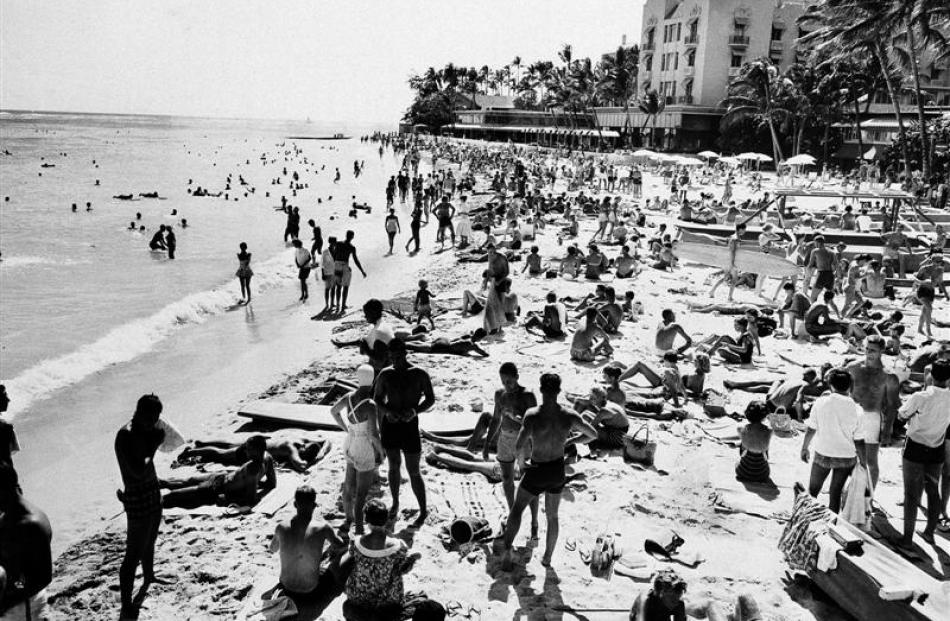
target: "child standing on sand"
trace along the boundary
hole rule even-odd
[[[436,295],[428,290],[428,283],[425,279],[421,279],[418,284],[419,288],[416,295],[413,309],[417,314],[417,323],[421,325],[424,318],[428,318],[432,329],[435,329],[430,299]]]

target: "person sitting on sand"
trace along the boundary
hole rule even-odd
[[[408,545],[401,539],[391,536],[388,531],[389,512],[385,504],[376,498],[366,502],[364,510],[364,520],[370,531],[354,540],[350,552],[346,554],[341,562],[341,566],[352,565],[344,589],[347,598],[344,604],[344,616],[349,619],[399,619],[402,611],[404,596],[403,575],[409,572],[420,557],[419,553],[408,555]]]
[[[605,256],[594,243],[589,245],[589,252],[586,261],[585,278],[591,280],[599,280],[601,275],[606,272],[607,260]]]
[[[754,340],[749,331],[749,321],[744,316],[734,320],[734,327],[739,336],[734,338],[728,335],[715,336],[705,352],[710,356],[718,352],[726,363],[735,364],[751,364],[754,350]]]
[[[607,400],[620,406],[624,407],[626,403],[626,393],[620,385],[620,377],[623,369],[615,364],[603,368],[603,375],[606,386],[605,391]]]
[[[703,619],[710,621],[760,621],[762,617],[757,604],[751,595],[741,595],[737,598],[732,615],[723,614],[712,601],[687,602],[683,599],[687,588],[686,582],[673,570],[665,569],[657,572],[653,578],[653,586],[648,592],[639,594],[634,602],[629,615],[630,621],[685,621],[690,618]]]
[[[505,527],[504,550],[500,565],[505,572],[513,569],[512,554],[513,544],[521,525],[523,510],[535,499],[544,493],[547,522],[546,544],[541,563],[545,566],[550,566],[557,541],[559,530],[558,512],[562,491],[566,481],[565,464],[565,447],[570,442],[587,443],[597,439],[597,431],[578,414],[559,404],[557,399],[561,389],[561,378],[558,374],[546,373],[540,379],[541,404],[527,411],[516,445],[516,452],[523,451],[530,442],[530,460],[519,483],[514,502]]]
[[[786,297],[782,307],[778,309],[779,321],[779,326],[784,328],[784,320],[787,315],[789,318],[789,331],[792,336],[796,335],[796,320],[804,322],[805,317],[811,305],[811,301],[809,297],[803,293],[796,291],[795,286],[792,282],[786,282],[782,287]]]
[[[749,403],[744,413],[749,424],[741,426],[739,430],[740,440],[739,454],[740,458],[735,468],[736,477],[738,481],[755,482],[767,482],[770,478],[770,469],[768,461],[768,451],[772,432],[770,428],[763,424],[769,412],[765,402],[761,400],[756,400]]]
[[[658,372],[645,362],[639,361],[628,368],[619,376],[620,381],[632,378],[641,373],[654,388],[662,388],[664,398],[673,401],[674,407],[679,407],[679,397],[685,398],[687,394],[683,379],[680,374],[677,364],[679,357],[675,352],[668,352],[663,355],[663,363],[662,370]],[[708,367],[706,372],[696,375],[704,378],[708,371]],[[705,359],[707,363],[709,359],[707,355]]]
[[[330,444],[324,440],[315,441],[301,438],[296,440],[282,439],[271,439],[265,437],[267,453],[279,464],[298,472],[305,472],[326,455],[330,448]],[[247,445],[256,435],[240,443],[224,441],[196,441],[181,452],[176,460],[179,463],[216,463],[228,466],[239,466],[249,461]]]
[[[616,300],[616,293],[614,287],[608,286],[604,290],[604,302],[596,305],[595,307],[598,313],[598,321],[600,325],[608,334],[612,334],[616,333],[623,318],[623,310]]]
[[[375,372],[372,366],[364,364],[357,368],[357,389],[343,396],[329,411],[346,435],[343,449],[346,465],[342,494],[342,503],[346,518],[343,529],[346,533],[354,522],[357,535],[363,533],[362,510],[371,486],[376,480],[378,466],[386,455],[380,440],[377,408],[372,396]]]
[[[531,311],[526,315],[525,328],[530,332],[534,328],[540,328],[545,336],[549,338],[560,338],[565,336],[565,329],[567,325],[567,311],[565,305],[557,300],[557,294],[552,291],[547,294],[546,299],[547,303],[540,315],[535,311]]]
[[[657,261],[652,264],[652,268],[665,271],[670,270],[678,264],[678,259],[673,252],[672,242],[665,241],[657,254]]]
[[[585,317],[579,324],[573,338],[570,352],[571,360],[585,362],[593,362],[600,354],[608,357],[612,354],[613,349],[609,342],[608,336],[598,324],[598,311],[594,308],[588,308]]]
[[[655,347],[657,352],[661,355],[671,351],[677,354],[682,354],[693,345],[693,341],[680,324],[677,323],[675,313],[670,309],[664,309],[661,313],[662,322],[657,328],[655,336]],[[677,335],[684,339],[684,343],[678,347],[674,346]]]
[[[268,549],[271,554],[279,552],[280,564],[280,579],[277,589],[294,601],[299,611],[321,597],[318,587],[321,575],[320,570],[325,548],[329,551],[345,549],[345,544],[330,525],[321,520],[313,521],[316,498],[316,492],[310,485],[303,485],[297,488],[294,499],[295,515],[288,520],[278,523]]]
[[[616,278],[630,278],[639,273],[639,265],[637,257],[630,254],[630,247],[623,244],[620,255],[615,262],[615,274]]]
[[[576,279],[581,269],[581,260],[578,254],[578,249],[574,246],[569,246],[567,249],[567,254],[565,258],[560,261],[559,274],[572,279]]]
[[[47,597],[46,588],[52,581],[53,561],[51,550],[52,529],[48,517],[43,511],[23,497],[16,472],[11,464],[0,462],[0,619],[11,620],[47,619],[46,612]]]
[[[542,263],[542,259],[539,253],[539,246],[532,246],[529,253],[525,259],[525,264],[522,270],[522,274],[526,271],[532,276],[536,276],[540,275],[544,272],[545,267]]]
[[[248,461],[235,471],[203,474],[181,479],[160,480],[160,486],[169,490],[162,498],[162,506],[166,508],[176,507],[189,508],[217,504],[222,500],[229,504],[244,506],[254,506],[259,500],[259,491],[265,493],[276,487],[276,477],[274,461],[266,452],[266,442],[263,436],[255,436],[249,439],[246,446]]]
[[[610,450],[623,447],[626,434],[629,429],[629,424],[624,407],[608,400],[606,392],[601,386],[595,386],[591,388],[589,398],[576,400],[574,406],[576,411],[582,414],[587,422],[597,431],[596,445],[601,448]]]
[[[812,342],[819,342],[823,337],[838,334],[843,336],[847,339],[854,338],[862,340],[866,337],[866,333],[857,324],[835,320],[830,316],[829,308],[837,309],[834,305],[834,292],[830,290],[825,290],[821,300],[816,300],[807,311],[804,319],[805,329]]]

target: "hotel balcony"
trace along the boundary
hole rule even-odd
[[[693,96],[689,95],[679,96],[677,99],[677,103],[683,105],[691,105],[693,102]]]
[[[729,67],[728,72],[728,76],[731,78],[738,77],[741,71],[741,67]]]
[[[699,34],[690,34],[685,37],[684,42],[687,47],[694,47],[698,45],[699,41]]]
[[[655,48],[655,43],[653,42],[643,42],[640,47],[640,51],[653,51]]]
[[[683,68],[683,75],[688,77],[692,77],[694,74],[695,68],[693,67],[687,66]]]
[[[739,47],[744,48],[748,46],[750,41],[749,36],[743,35],[739,35],[735,34],[729,36],[728,43],[730,47]]]

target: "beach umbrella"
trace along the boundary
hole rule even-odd
[[[758,154],[750,152],[746,152],[736,156],[736,159],[744,161],[758,161]]]
[[[652,158],[657,158],[658,154],[652,151],[645,149],[641,149],[636,151],[632,154],[634,158],[635,157]]]
[[[701,166],[705,163],[698,159],[689,157],[678,157],[678,163],[685,166]]]
[[[697,154],[700,158],[711,159],[719,159],[720,155],[714,152],[710,151],[703,151]]]
[[[754,153],[755,159],[760,162],[772,162],[773,158],[767,155],[758,153]]]
[[[876,157],[877,153],[876,147],[872,146],[867,152],[863,154],[862,159],[867,160],[872,160]]]
[[[732,166],[737,166],[741,164],[741,160],[736,157],[728,156],[720,158],[719,162]]]
[[[816,164],[816,159],[812,156],[808,154],[800,154],[786,160],[785,164],[792,166],[810,166]]]

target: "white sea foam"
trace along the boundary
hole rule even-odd
[[[228,283],[216,288],[192,294],[164,307],[152,315],[119,326],[94,342],[89,343],[66,355],[42,361],[6,382],[9,394],[17,395],[7,415],[11,418],[37,400],[51,396],[55,392],[72,385],[112,365],[129,361],[147,353],[176,330],[188,325],[200,323],[231,308],[240,298],[237,284],[233,278]],[[277,256],[253,266],[255,273],[252,282],[256,294],[284,283],[295,281],[297,277],[293,264],[293,251],[285,251]]]

